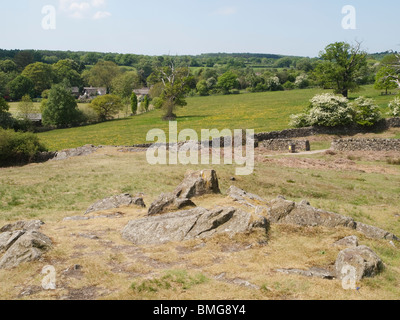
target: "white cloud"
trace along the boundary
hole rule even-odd
[[[222,7],[212,13],[211,15],[228,16],[236,14],[238,10],[237,9],[236,7]]]
[[[96,20],[106,18],[112,15],[111,13],[106,11],[98,11],[98,9],[102,7],[106,7],[106,0],[59,0],[60,10],[67,14],[68,16],[73,18],[80,19],[91,18]]]
[[[111,16],[111,13],[106,11],[99,11],[94,14],[93,19],[96,20],[103,19],[108,17]]]

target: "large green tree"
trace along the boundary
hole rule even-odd
[[[22,75],[30,79],[34,84],[34,88],[38,96],[45,90],[50,89],[54,81],[54,72],[52,66],[50,65],[39,62],[28,65],[23,71]]]
[[[60,128],[64,128],[76,125],[82,122],[83,117],[81,112],[78,108],[75,98],[71,94],[70,88],[66,84],[62,83],[62,84],[53,85],[49,93],[48,99],[42,102],[42,106],[43,124],[48,125],[55,126]]]
[[[124,73],[123,73],[114,78],[112,82],[112,92],[117,95],[121,97],[123,99],[129,99],[133,91],[133,89],[140,87],[141,82],[138,73],[135,71],[129,71]]]
[[[161,99],[163,107],[166,110],[163,120],[170,121],[177,119],[174,111],[177,106],[186,106],[187,104],[185,96],[189,91],[193,83],[193,78],[190,73],[190,69],[187,67],[177,67],[173,59],[167,59],[166,63],[167,65],[162,67],[158,67],[157,72],[156,72],[164,87],[162,92],[159,98]]]
[[[377,72],[379,73],[376,74],[375,89],[380,90],[385,90],[387,95],[388,94],[388,90],[397,88],[397,84],[393,81],[392,76],[393,75],[395,74],[395,70],[392,68],[385,66],[384,66]]]
[[[14,100],[20,100],[23,96],[28,95],[32,97],[34,97],[35,93],[35,87],[33,81],[29,78],[22,75],[20,75],[17,77],[8,84],[9,93],[11,98]]]
[[[80,87],[82,84],[82,79],[80,73],[79,75],[80,65],[74,61],[70,59],[66,59],[64,60],[60,60],[56,63],[53,66],[57,82],[61,82],[65,80],[67,80],[71,85],[72,86]]]
[[[220,90],[225,94],[229,94],[232,89],[238,88],[239,84],[238,80],[238,76],[234,73],[230,71],[228,71],[219,77],[217,85]]]
[[[94,67],[85,73],[85,77],[89,85],[96,87],[106,87],[109,93],[111,90],[113,81],[121,72],[120,68],[114,62],[110,61],[99,61]]]
[[[363,71],[367,65],[367,53],[361,50],[361,46],[358,42],[355,46],[344,42],[337,42],[327,46],[324,51],[319,54],[322,62],[318,64],[315,70],[315,75],[322,85],[327,88],[333,88],[336,93],[348,97],[349,90],[353,90],[358,88],[357,79],[361,76]]]

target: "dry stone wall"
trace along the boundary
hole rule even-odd
[[[332,145],[332,149],[338,151],[400,151],[400,139],[341,139],[333,141]]]

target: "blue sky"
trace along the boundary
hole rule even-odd
[[[243,52],[283,54],[315,57],[328,44],[337,41],[361,41],[364,49],[370,52],[379,52],[389,50],[400,50],[400,37],[395,36],[400,29],[400,20],[397,15],[400,10],[400,2],[391,0],[372,1],[362,0],[311,0],[305,1],[285,0],[281,1],[259,0],[240,1],[236,0],[150,0],[146,1],[106,0],[4,0],[1,4],[2,18],[0,22],[1,33],[0,40],[0,49],[36,49],[113,52],[155,55],[168,54],[177,55],[219,52]],[[56,10],[56,30],[43,30],[42,25],[42,7],[51,4]],[[352,5],[356,10],[356,30],[346,30],[342,28],[342,8],[346,5]]]

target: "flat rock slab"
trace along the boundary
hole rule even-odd
[[[125,228],[122,233],[123,238],[137,245],[155,245],[170,242],[178,242],[193,239],[210,237],[216,234],[226,233],[232,236],[236,234],[253,230],[255,228],[263,228],[267,231],[269,226],[267,220],[261,217],[256,222],[250,213],[234,208],[217,208],[210,211],[203,208],[194,208],[194,209],[149,217],[143,219],[131,221]]]
[[[54,158],[52,159],[56,161],[65,160],[72,157],[84,156],[89,155],[93,153],[100,148],[93,145],[85,145],[85,146],[72,149],[67,149],[60,151],[56,153]]]
[[[67,217],[62,220],[64,221],[84,221],[96,219],[107,219],[118,218],[123,217],[123,214],[119,212],[115,213],[105,215],[87,216],[79,216]]]
[[[307,277],[313,277],[330,280],[333,280],[335,277],[331,272],[325,269],[315,267],[308,270],[294,269],[278,269],[276,270],[277,272],[286,274],[291,275],[299,275]]]
[[[92,205],[86,210],[85,214],[113,209],[119,208],[123,206],[127,206],[134,205],[144,208],[147,206],[145,204],[142,197],[133,197],[129,194],[120,194],[122,195],[118,195],[103,199],[103,200],[98,201]]]

